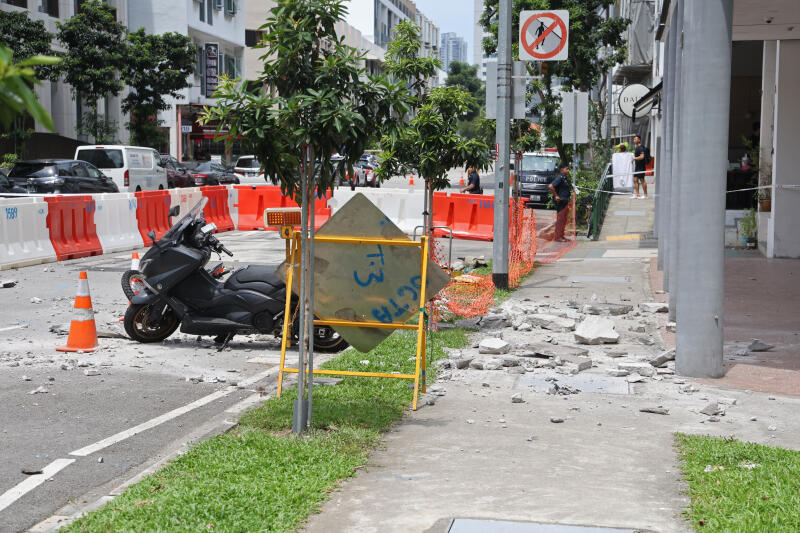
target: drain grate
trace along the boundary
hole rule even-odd
[[[495,520],[463,519],[454,519],[447,533],[639,533],[641,530],[596,527],[590,526],[576,526],[553,524],[549,524]]]

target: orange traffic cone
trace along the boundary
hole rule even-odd
[[[130,269],[133,270],[138,271],[139,269],[140,264],[140,260],[139,256],[137,252],[133,252],[132,255],[131,261],[131,265]]]
[[[460,180],[459,185],[461,186],[465,186],[464,178],[462,173],[460,177]]]
[[[79,282],[74,307],[73,318],[71,322],[67,345],[63,347],[58,347],[56,351],[71,352],[75,352],[79,351],[88,352],[94,352],[98,347],[97,335],[89,288],[88,279],[86,271],[81,271],[79,277]]]
[[[409,184],[412,185],[414,185],[414,177],[412,172],[410,175],[410,180]]]

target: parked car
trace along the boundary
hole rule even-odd
[[[361,159],[355,163],[354,170],[356,177],[356,186],[380,187],[380,182],[376,177],[374,171],[377,165],[374,165],[367,160]]]
[[[38,160],[21,161],[14,165],[9,174],[9,179],[16,185],[23,188],[29,193],[80,194],[103,193],[117,193],[119,189],[113,180],[104,174],[93,165],[84,161],[60,159]]]
[[[27,190],[16,185],[13,181],[9,180],[6,173],[11,169],[0,168],[0,194],[4,193],[19,194],[25,194]]]
[[[194,187],[194,180],[189,170],[174,157],[167,155],[161,154],[161,158],[162,166],[166,169],[168,188],[181,187]]]
[[[218,163],[212,161],[208,161],[199,164],[195,167],[191,174],[194,181],[194,186],[237,184],[241,182],[231,170]]]
[[[375,167],[377,167],[378,163],[378,159],[376,155],[372,154],[365,153],[361,155],[360,160],[365,161]]]
[[[264,184],[267,180],[264,171],[262,170],[260,161],[252,155],[247,155],[245,156],[240,156],[234,166],[234,173],[239,180],[240,183],[249,184]]]
[[[91,145],[77,147],[74,159],[89,162],[112,178],[121,191],[136,191],[166,189],[168,186],[166,169],[162,166],[160,154],[152,148],[117,145]]]
[[[519,181],[519,196],[526,199],[526,206],[533,207],[538,206],[542,207],[548,204],[550,196],[549,185],[557,176],[560,159],[557,153],[539,152],[529,152],[523,154],[519,172],[517,174]]]

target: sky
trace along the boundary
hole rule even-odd
[[[472,42],[474,22],[473,4],[472,0],[414,0],[418,8],[439,27],[441,33],[454,32],[467,41],[468,61],[472,62]]]

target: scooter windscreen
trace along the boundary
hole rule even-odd
[[[163,235],[162,240],[169,240],[174,239],[182,233],[201,213],[208,201],[208,197],[203,196],[190,210],[187,214],[183,217]]]

